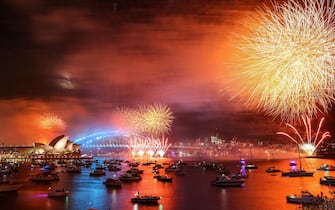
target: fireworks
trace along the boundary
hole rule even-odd
[[[151,136],[155,136],[162,135],[169,132],[174,118],[171,111],[169,107],[161,104],[156,105],[152,105],[142,106],[137,109],[130,109],[126,108],[118,109],[117,111],[121,116],[126,125],[131,132]]]
[[[277,134],[283,135],[288,137],[291,140],[300,146],[300,148],[306,152],[307,154],[312,155],[319,145],[323,142],[325,138],[330,137],[330,133],[328,132],[324,132],[321,137],[322,138],[319,138],[320,132],[324,119],[323,117],[319,123],[317,131],[313,137],[312,132],[311,120],[307,117],[302,117],[303,122],[305,127],[305,137],[303,138],[298,131],[294,126],[288,123],[285,124],[290,127],[294,132],[297,135],[298,139],[293,138],[292,136],[285,132],[277,132]]]
[[[302,114],[311,117],[326,113],[330,110],[331,103],[334,102],[335,78],[334,70],[335,58],[335,2],[328,0],[303,0],[300,5],[294,0],[290,0],[281,5],[273,1],[273,8],[266,7],[260,8],[255,16],[251,17],[248,21],[247,29],[248,33],[239,37],[237,66],[239,70],[233,77],[239,91],[236,94],[246,98],[246,105],[253,110],[260,111],[274,118],[280,117],[284,121],[293,122],[299,119]]]
[[[66,126],[65,122],[59,117],[53,114],[49,113],[47,113],[40,117],[40,119],[39,123],[41,128],[46,129],[57,129],[61,130],[65,128]]]
[[[134,137],[129,140],[129,142],[128,147],[133,157],[137,156],[144,157],[142,156],[147,155],[150,157],[154,157],[156,156],[163,157],[171,145],[172,144],[168,144],[168,139],[164,138],[163,136],[160,140],[160,138],[154,138],[150,137],[144,138],[138,137]]]
[[[171,125],[173,121],[174,116],[173,118],[170,108],[164,105],[160,104],[156,105],[152,105],[148,106],[147,107],[144,111],[142,116],[143,122],[144,133],[151,135],[158,136],[156,135],[164,134],[170,131]]]

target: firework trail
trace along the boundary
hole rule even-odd
[[[277,134],[286,136],[287,137],[291,140],[297,144],[310,155],[314,154],[313,153],[324,140],[328,137],[330,137],[330,133],[328,131],[323,133],[320,139],[319,138],[320,131],[322,126],[325,119],[326,118],[322,118],[319,123],[318,128],[313,137],[312,133],[312,129],[311,122],[310,118],[306,117],[302,117],[303,122],[305,127],[305,138],[303,138],[296,128],[292,125],[288,123],[286,123],[287,126],[291,128],[294,132],[294,134],[298,136],[298,139],[296,139],[289,134],[285,132],[277,132]]]
[[[311,117],[327,113],[335,100],[334,96],[335,88],[335,76],[334,72],[335,56],[335,1],[327,0],[303,0],[298,2],[294,0],[281,4],[273,2],[271,8],[266,6],[259,8],[256,14],[248,19],[246,27],[247,33],[237,36],[237,57],[235,61],[238,72],[233,73],[232,80],[238,91],[235,96],[243,97],[248,108],[262,112],[274,118],[279,117],[282,121],[293,122],[300,119],[301,114]]]

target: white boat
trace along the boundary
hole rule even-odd
[[[70,191],[62,189],[58,189],[56,190],[48,193],[48,197],[52,198],[55,197],[64,197],[68,196],[69,192]]]
[[[157,196],[147,195],[139,195],[139,193],[137,193],[136,192],[135,197],[131,198],[131,201],[136,203],[151,204],[157,204],[159,199],[161,198]]]
[[[225,187],[240,187],[244,184],[244,180],[236,178],[233,179],[226,175],[222,174],[222,175],[216,178],[215,180],[211,181],[211,184],[216,186]]]
[[[17,191],[23,186],[20,184],[18,184],[6,182],[1,182],[0,185],[0,193],[5,192],[12,192]]]
[[[291,194],[291,195],[286,196],[286,199],[288,203],[305,204],[316,204],[322,201],[322,198],[318,197],[317,197],[313,195],[309,192],[305,190],[306,191],[301,191],[301,195],[300,196]]]

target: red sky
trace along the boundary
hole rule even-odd
[[[267,139],[278,131],[279,123],[260,114],[256,114],[244,109],[243,105],[229,99],[229,94],[221,94],[226,88],[227,74],[233,70],[229,64],[232,53],[231,48],[233,44],[231,37],[250,13],[263,3],[259,0],[242,1],[238,0],[172,0],[158,1],[152,0],[138,1],[134,0],[112,1],[43,1],[39,0],[21,1],[6,0],[0,10],[3,34],[0,40],[4,46],[0,51],[3,59],[0,89],[0,142],[7,144],[30,144],[34,142],[46,142],[61,134],[69,135],[72,139],[88,133],[105,129],[116,129],[112,120],[112,113],[117,107],[126,106],[132,107],[143,104],[163,103],[169,106],[174,114],[175,121],[172,127],[171,138],[175,140],[191,140],[198,137],[208,137],[216,134],[216,129],[223,138],[239,137]],[[60,118],[67,124],[65,129],[42,129],[38,120],[46,113],[51,113]]]

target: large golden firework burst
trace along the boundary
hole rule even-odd
[[[280,117],[282,121],[294,122],[299,119],[301,115],[311,117],[327,113],[334,101],[335,83],[334,65],[335,61],[335,1],[327,0],[303,0],[298,2],[294,0],[281,4],[273,2],[271,7],[263,6],[247,21],[246,33],[237,36],[238,42],[238,58],[235,62],[238,69],[233,76],[233,81],[238,90],[237,95],[243,96],[248,107],[254,110],[262,112],[274,118]]]

